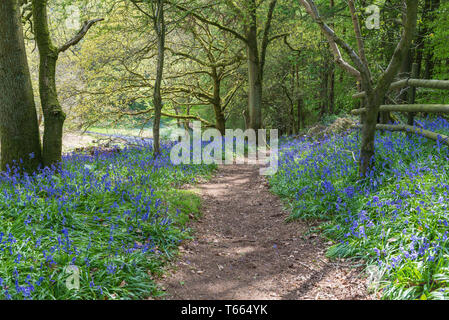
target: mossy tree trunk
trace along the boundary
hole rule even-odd
[[[49,33],[47,19],[47,0],[33,0],[33,13],[34,31],[40,57],[39,74],[39,88],[41,104],[44,118],[43,157],[43,162],[45,166],[49,166],[61,160],[62,145],[63,125],[66,117],[58,100],[56,85],[56,66],[59,53],[58,49],[53,44]]]
[[[32,0],[32,9],[34,28],[34,32],[40,56],[39,75],[39,88],[41,103],[44,119],[43,156],[43,162],[46,167],[61,161],[62,145],[63,127],[66,116],[62,109],[58,98],[56,84],[56,67],[59,54],[79,42],[84,36],[92,25],[103,19],[98,19],[85,22],[80,31],[71,39],[62,46],[58,48],[52,42],[48,26],[47,6],[48,0]]]
[[[213,93],[212,102],[214,110],[215,116],[215,125],[216,129],[220,131],[220,132],[224,137],[226,128],[226,120],[222,106],[221,91],[221,76],[217,72],[217,68],[213,66],[211,75],[213,80]]]
[[[262,125],[262,115],[261,111],[262,105],[262,76],[258,48],[257,31],[257,27],[255,23],[256,18],[254,12],[253,21],[248,28],[246,36],[247,38],[247,48],[248,70],[248,99],[249,121],[249,127],[255,130],[260,129]]]
[[[1,169],[5,170],[7,166],[11,166],[14,162],[22,160],[21,167],[27,171],[34,171],[41,162],[41,149],[36,110],[24,42],[22,24],[20,14],[20,8],[17,0],[1,0],[0,5],[0,125],[1,147]]]

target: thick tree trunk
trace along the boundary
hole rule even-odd
[[[247,36],[248,40],[247,48],[248,70],[248,77],[249,95],[248,99],[249,115],[249,128],[256,130],[262,128],[262,116],[261,112],[262,98],[262,76],[259,57],[257,41],[257,31],[256,26],[250,26]]]
[[[162,108],[161,85],[163,75],[163,71],[165,54],[165,27],[166,29],[164,18],[164,0],[156,0],[156,14],[154,20],[154,26],[157,36],[157,47],[158,51],[157,60],[156,81],[155,81],[153,102],[154,104],[155,114],[153,126],[153,149],[154,155],[160,154],[160,124]]]
[[[62,146],[63,126],[66,117],[58,100],[56,85],[56,65],[59,53],[58,49],[52,43],[48,28],[47,5],[47,0],[33,0],[33,13],[34,29],[40,57],[39,74],[39,88],[41,103],[44,119],[43,156],[43,162],[46,167],[61,161]]]
[[[29,171],[35,170],[41,162],[41,149],[36,110],[24,42],[20,11],[17,0],[1,0],[0,5],[0,125],[1,147],[1,169],[5,170],[7,166],[13,165],[15,161],[23,161],[20,165],[24,170]]]

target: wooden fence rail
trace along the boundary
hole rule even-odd
[[[449,138],[448,136],[437,133],[427,130],[408,125],[403,124],[395,125],[381,124],[377,124],[376,126],[376,130],[391,131],[399,131],[415,133],[415,134],[420,135],[432,140],[438,141],[438,140],[445,144],[449,146]],[[358,125],[360,126],[354,126],[357,128],[362,128],[362,126]]]
[[[390,90],[401,89],[399,88],[409,87],[408,94],[408,104],[394,104],[382,105],[378,108],[380,113],[384,112],[386,113],[394,111],[408,113],[408,124],[387,124],[381,123],[376,125],[376,130],[393,131],[401,131],[420,135],[432,140],[439,141],[449,146],[449,137],[444,135],[440,134],[414,126],[414,117],[417,112],[432,113],[440,113],[449,114],[449,105],[441,104],[415,104],[415,95],[417,87],[437,89],[449,90],[449,81],[445,80],[432,80],[416,79],[418,72],[418,66],[415,62],[413,65],[411,78],[400,80],[391,84]],[[363,115],[368,110],[365,108],[361,108],[350,111],[352,115],[361,115],[361,125],[355,127],[363,128]],[[365,92],[361,92],[352,96],[356,99],[367,97]]]
[[[416,112],[437,113],[449,113],[449,105],[435,104],[399,104],[397,105],[381,105],[379,109],[380,112]],[[367,111],[365,107],[360,109],[355,109],[350,112],[354,115],[358,115],[362,114]]]
[[[412,78],[408,79],[403,79],[398,81],[391,84],[390,90],[398,89],[406,87],[418,87],[436,89],[449,90],[449,81],[445,80],[435,80],[415,79]],[[363,91],[353,95],[352,97],[356,99],[359,98],[364,98],[367,94]]]

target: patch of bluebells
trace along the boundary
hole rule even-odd
[[[156,272],[167,254],[187,235],[175,219],[180,212],[164,199],[164,192],[179,184],[191,182],[195,177],[208,174],[214,169],[214,165],[173,165],[170,160],[170,149],[174,143],[163,143],[161,155],[154,159],[150,141],[134,141],[134,145],[120,149],[116,147],[106,150],[97,149],[91,153],[72,153],[64,155],[61,163],[50,168],[40,169],[33,174],[21,174],[15,166],[0,174],[0,299],[53,299],[121,297],[128,298],[139,298],[150,295],[153,289],[150,274]],[[67,274],[64,268],[75,264],[79,269],[81,289],[69,291],[66,285]],[[122,285],[122,281],[139,289],[135,293]]]
[[[310,141],[305,138],[297,140],[286,139],[280,145],[279,171],[270,181],[271,186],[278,194],[289,199],[292,206],[292,218],[328,218],[331,222],[323,225],[325,235],[336,240],[337,244],[329,249],[329,256],[355,256],[366,260],[367,264],[375,264],[383,272],[385,285],[383,293],[386,298],[418,298],[422,296],[438,299],[448,297],[449,277],[448,204],[449,182],[449,149],[439,141],[430,141],[421,136],[387,132],[376,134],[375,147],[376,153],[373,168],[362,181],[358,176],[358,162],[361,136],[358,130],[341,135],[327,137],[319,141]],[[419,124],[425,129],[449,135],[449,122],[442,118],[420,120]]]

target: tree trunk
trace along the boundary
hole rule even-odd
[[[214,84],[213,93],[213,105],[215,116],[215,120],[216,124],[215,125],[216,129],[220,131],[220,132],[224,137],[225,133],[226,125],[226,120],[223,111],[221,101],[221,91],[220,93],[221,82],[220,78],[217,73],[217,69],[213,66],[212,70],[213,86]]]
[[[39,49],[40,64],[39,65],[39,90],[44,121],[43,158],[44,166],[50,166],[61,161],[63,128],[65,119],[65,115],[58,100],[58,95],[56,89],[56,64],[59,54],[58,50],[52,43],[48,29],[47,6],[47,0],[33,0],[33,19],[37,45]]]
[[[328,108],[329,114],[333,114],[335,110],[335,65],[332,59],[332,56],[330,56],[329,63],[329,82],[328,87],[329,91],[328,98]],[[333,9],[335,5],[334,0],[330,0],[330,8]],[[332,23],[331,22],[331,26],[334,30],[336,24]]]
[[[328,89],[329,87],[328,104],[328,108],[329,114],[334,114],[335,110],[335,67],[333,63],[331,62],[330,68],[331,68],[329,76],[329,82]]]
[[[328,102],[329,95],[328,97],[329,74],[329,62],[330,58],[329,53],[330,48],[328,44],[326,42],[325,47],[322,51],[323,57],[322,65],[322,69],[320,73],[321,78],[320,91],[320,105],[319,107],[320,111],[319,116],[321,120],[328,111]]]
[[[11,166],[16,162],[23,161],[20,165],[24,170],[30,172],[36,169],[41,162],[41,149],[36,110],[24,42],[20,11],[17,0],[1,0],[0,5],[0,101],[0,125],[1,147],[1,170],[5,170],[7,166]]]
[[[302,111],[302,98],[300,97],[298,97],[297,102],[297,127],[298,129],[297,133],[299,133],[302,128],[303,130],[304,126],[304,122],[302,118],[303,118]]]
[[[430,46],[426,49],[425,62],[424,79],[432,79],[435,65],[434,56],[434,48]],[[431,7],[429,13],[429,21],[433,21],[435,20],[437,11],[440,5],[440,0],[431,0]],[[434,31],[431,29],[427,32],[431,33]]]
[[[251,25],[248,30],[247,37],[248,41],[247,46],[248,72],[249,100],[248,104],[249,110],[249,128],[256,130],[262,127],[261,105],[262,103],[262,76],[261,72],[257,41],[257,30],[255,25]]]
[[[56,66],[59,54],[79,42],[94,23],[104,19],[98,19],[85,22],[82,29],[71,39],[61,47],[57,48],[52,42],[48,26],[47,6],[48,0],[32,0],[32,11],[35,37],[39,51],[40,58],[39,73],[39,87],[42,110],[44,118],[43,159],[44,165],[49,166],[61,161],[62,145],[63,127],[66,116],[58,100],[56,85]]]
[[[415,103],[416,93],[416,87],[412,86],[411,85],[408,91],[408,102],[409,104],[413,104]],[[419,70],[418,65],[417,63],[413,63],[412,68],[411,77],[413,78],[417,78],[419,74]],[[414,124],[414,121],[415,113],[411,112],[409,112],[407,118],[407,124],[411,126],[415,125]]]
[[[215,105],[214,103],[214,107],[216,122],[216,129],[220,131],[220,132],[223,136],[225,135],[226,125],[226,120],[224,115],[221,109],[221,104]]]
[[[63,125],[66,117],[58,100],[56,85],[56,65],[59,53],[58,49],[52,43],[48,28],[47,5],[47,0],[33,0],[33,18],[35,35],[40,57],[39,74],[39,90],[41,103],[44,119],[43,156],[43,160],[44,166],[50,166],[61,160],[62,146]]]
[[[424,2],[423,11],[421,16],[422,24],[423,26],[419,28],[419,29],[417,37],[416,58],[416,62],[418,65],[418,79],[419,77],[420,79],[421,75],[422,64],[425,46],[426,38],[427,37],[429,32],[428,25],[429,12],[431,9],[431,1],[433,0],[425,0]]]
[[[155,114],[153,126],[153,151],[155,156],[160,154],[160,124],[162,108],[161,85],[163,74],[164,61],[165,53],[165,32],[164,9],[164,0],[155,0],[156,4],[156,12],[154,20],[154,26],[157,36],[157,47],[158,51],[157,60],[157,67],[153,101],[155,110]]]
[[[379,80],[375,89],[372,88],[371,83],[364,81],[361,86],[366,92],[366,111],[364,115],[364,122],[362,130],[362,141],[359,165],[359,173],[362,178],[366,177],[371,167],[372,161],[374,161],[374,147],[376,127],[379,108],[382,102],[401,66],[402,61],[405,59],[413,39],[416,28],[418,2],[411,0],[407,0],[407,11],[404,29],[401,39],[396,48],[388,67]]]
[[[366,104],[366,108],[367,112],[365,113],[363,118],[362,137],[362,141],[359,164],[359,171],[361,176],[365,177],[367,173],[368,173],[372,163],[374,155],[374,149],[375,135],[378,116],[379,107],[381,103],[378,97],[372,95],[365,98]]]

